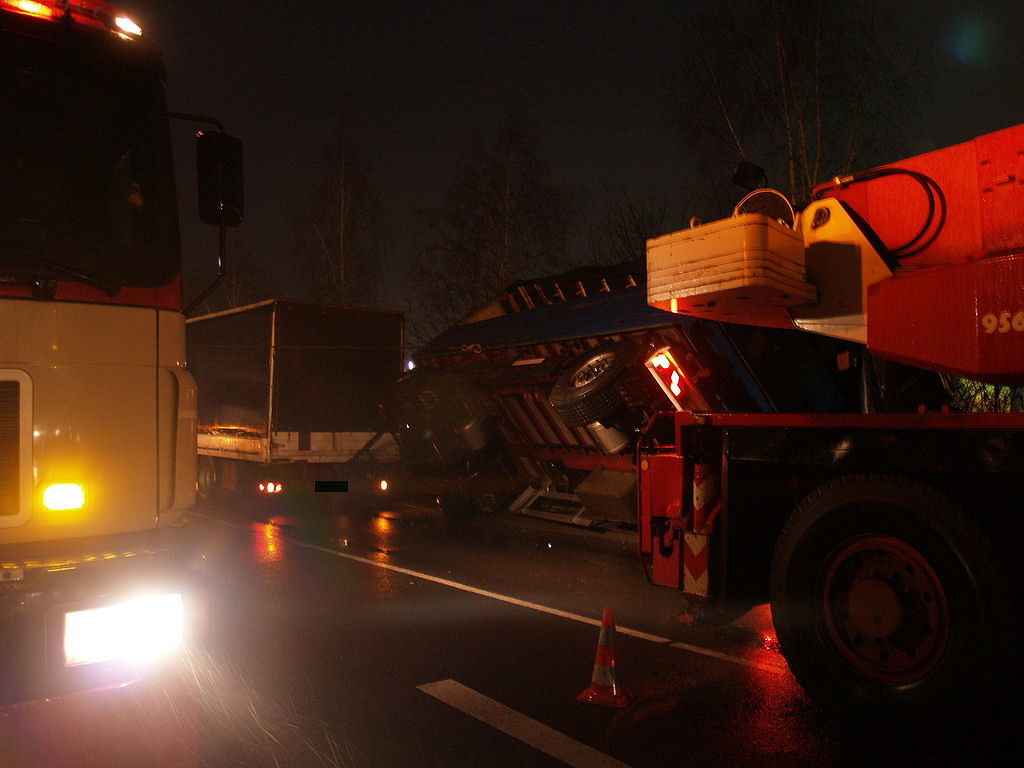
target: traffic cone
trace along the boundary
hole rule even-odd
[[[616,682],[617,649],[615,643],[615,625],[613,607],[604,606],[601,627],[591,684],[577,696],[577,700],[591,703],[620,708],[627,706],[628,698],[621,690]]]

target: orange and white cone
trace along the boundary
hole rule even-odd
[[[628,698],[616,683],[617,649],[615,643],[616,632],[613,608],[609,606],[604,606],[601,627],[591,684],[577,696],[577,700],[601,705],[621,708],[627,706]]]

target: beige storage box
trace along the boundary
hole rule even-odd
[[[803,239],[799,233],[765,214],[743,214],[647,240],[647,302],[654,307],[708,319],[792,328],[788,307],[815,303],[816,288],[806,282]]]

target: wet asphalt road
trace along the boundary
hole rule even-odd
[[[633,766],[738,764],[754,754],[774,752],[784,765],[813,764],[814,755],[800,755],[807,745],[782,733],[812,714],[776,652],[761,649],[756,616],[702,645],[730,661],[669,647],[668,639],[684,639],[675,619],[679,595],[647,586],[627,536],[583,534],[517,518],[482,518],[469,525],[449,526],[435,509],[400,507],[373,514],[345,509],[327,516],[266,504],[255,510],[238,506],[210,508],[196,521],[209,537],[210,559],[232,601],[214,614],[220,622],[211,639],[211,648],[229,649],[254,687],[281,702],[307,701],[301,712],[307,723],[327,723],[343,765],[538,766],[563,764],[541,750],[425,693],[421,687],[440,683],[445,691],[470,689],[555,732],[556,743],[586,745],[578,765],[600,765],[601,754]],[[613,604],[618,622],[616,679],[635,703],[622,710],[581,703],[575,698],[591,681],[602,607]],[[697,714],[672,725],[668,737],[655,725],[680,704],[683,691]],[[707,738],[721,717],[742,721],[743,742]]]
[[[210,631],[207,641],[161,679],[105,695],[100,706],[139,718],[132,735],[95,747],[86,765],[310,766],[648,766],[652,767],[1010,765],[1020,756],[1020,711],[976,736],[856,728],[827,719],[805,698],[772,645],[771,617],[763,606],[718,629],[691,629],[676,622],[679,594],[646,584],[629,533],[592,534],[510,515],[495,515],[453,526],[435,509],[400,505],[375,512],[352,502],[325,509],[283,498],[272,501],[223,499],[198,508],[191,521],[192,535],[207,555],[210,590]],[[581,703],[575,697],[591,682],[602,607],[613,605],[617,621],[615,678],[631,701],[624,709]],[[87,728],[93,737],[109,725],[100,718]]]

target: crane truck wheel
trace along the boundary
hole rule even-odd
[[[214,459],[208,456],[199,456],[197,464],[197,494],[200,499],[208,500],[216,497],[219,486],[219,476]]]
[[[549,404],[569,427],[582,427],[607,418],[623,407],[625,403],[616,387],[616,383],[628,370],[636,358],[637,347],[629,342],[621,341],[598,345],[574,361],[555,385],[549,395]]]
[[[966,715],[981,717],[1001,700],[1000,691],[1013,676],[1018,664],[1016,607],[1009,581],[994,550],[963,510],[944,494],[916,480],[901,477],[857,475],[839,478],[813,492],[799,505],[782,532],[775,550],[770,579],[771,608],[779,643],[793,673],[810,697],[834,712],[868,719],[963,721]]]

